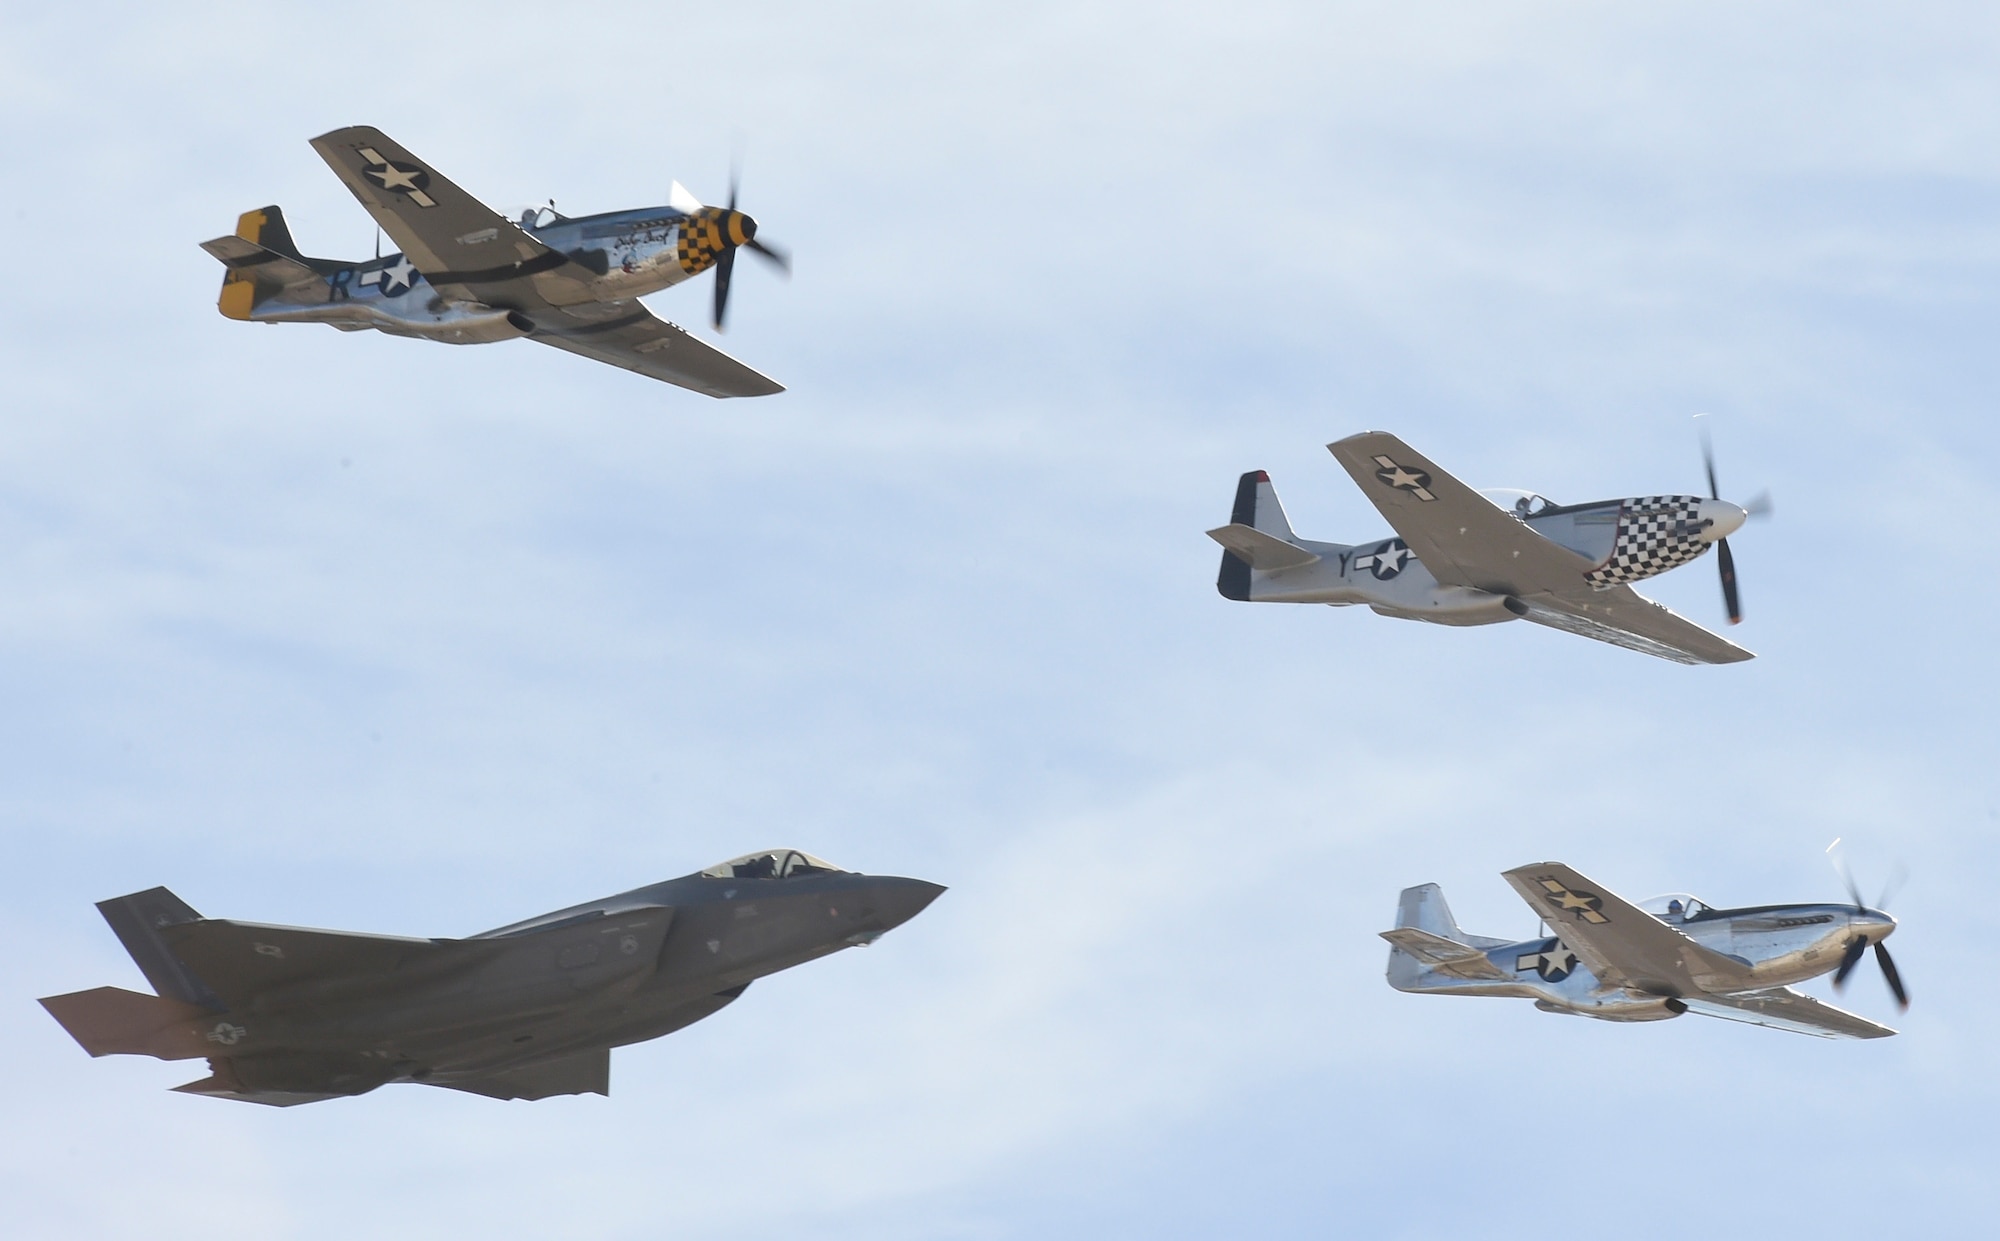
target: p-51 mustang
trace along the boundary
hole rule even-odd
[[[610,1048],[658,1038],[709,1016],[733,1002],[754,980],[850,946],[864,945],[918,914],[945,889],[921,880],[848,873],[794,849],[742,856],[707,870],[456,940],[340,933],[203,918],[163,887],[99,903],[99,908],[158,995],[105,987],[40,1000],[90,1055],[137,1054],[172,1060],[207,1057],[212,1076],[175,1088],[184,1092],[283,1106],[361,1094],[390,1082],[414,1082],[507,1099],[608,1092]]]
[[[476,344],[524,337],[715,397],[754,396],[783,392],[782,386],[653,314],[636,299],[715,268],[713,324],[722,327],[736,251],[745,248],[789,271],[789,259],[756,238],[756,222],[736,209],[734,177],[727,207],[704,206],[676,182],[668,205],[573,218],[546,209],[526,211],[517,223],[498,215],[372,127],[349,127],[314,138],[311,143],[402,252],[356,263],[305,257],[296,248],[278,206],[242,214],[235,234],[201,244],[227,267],[218,307],[226,318],[262,322],[315,322],[458,344]]]
[[[1401,892],[1396,929],[1380,933],[1393,945],[1386,975],[1391,985],[1401,991],[1530,998],[1543,1011],[1629,1022],[1664,1020],[1690,1012],[1822,1037],[1877,1038],[1897,1032],[1794,990],[1789,985],[1833,971],[1839,987],[1870,946],[1899,1005],[1907,1008],[1907,993],[1883,942],[1896,928],[1895,918],[1860,904],[1817,904],[1715,909],[1687,895],[1661,896],[1636,907],[1559,862],[1522,866],[1503,875],[1555,935],[1520,943],[1467,934],[1458,927],[1437,884],[1424,884]]]
[[[1629,585],[1691,561],[1716,546],[1729,621],[1740,620],[1735,570],[1725,537],[1769,505],[1762,497],[1743,507],[1718,499],[1712,457],[1707,468],[1712,496],[1659,495],[1562,506],[1527,492],[1476,492],[1388,433],[1364,432],[1327,446],[1395,530],[1397,537],[1354,546],[1305,540],[1295,535],[1266,472],[1254,471],[1240,477],[1230,524],[1207,533],[1224,548],[1217,588],[1229,600],[1366,605],[1379,614],[1455,626],[1483,625],[1521,618],[1682,663],[1730,663],[1754,658],[1749,652],[1634,592]]]

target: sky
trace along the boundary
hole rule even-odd
[[[0,304],[0,936],[0,1051],[12,1071],[0,1128],[0,1201],[15,1238],[815,1238],[1544,1237],[1550,1228],[1977,1235],[1995,1216],[1995,774],[2000,236],[2000,16],[1976,4],[745,4],[714,8],[592,4],[9,6],[0,12],[0,131],[15,277]],[[162,883],[209,916],[407,935],[460,936],[777,844],[951,891],[882,942],[761,981],[715,1019],[613,1055],[612,1094],[510,1103],[411,1085],[285,1111],[169,1093],[200,1065],[84,1056],[34,997],[143,980],[91,904]],[[743,207],[796,259],[793,279],[741,268],[725,347],[790,388],[775,398],[720,403],[524,342],[463,348],[218,316],[219,267],[196,244],[275,202],[308,254],[366,256],[374,227],[305,141],[345,124],[375,124],[497,209],[553,199],[571,215],[662,202],[673,179],[716,202],[740,159]],[[1322,446],[1361,429],[1391,430],[1474,486],[1523,486],[1566,502],[1702,488],[1697,414],[1708,414],[1725,497],[1772,491],[1776,513],[1734,538],[1752,663],[1691,669],[1527,624],[1455,631],[1342,610],[1223,601],[1212,542],[1242,470],[1268,469],[1302,536],[1356,543],[1388,529]],[[1557,858],[1632,899],[1680,889],[1722,906],[1841,898],[1824,850],[1837,836],[1870,897],[1901,870],[1894,951],[1915,1003],[1899,1016],[1871,964],[1839,1001],[1904,1033],[1878,1042],[1826,1042],[1693,1017],[1633,1027],[1547,1016],[1524,1003],[1400,995],[1381,979],[1399,888],[1440,882],[1467,931],[1527,938],[1536,924],[1498,872]],[[1724,619],[1711,559],[1642,587],[1700,624]],[[657,313],[706,332],[707,278],[649,299]]]

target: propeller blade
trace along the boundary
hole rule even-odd
[[[1875,907],[1879,910],[1886,910],[1889,901],[1892,897],[1908,879],[1910,873],[1905,865],[1898,863],[1896,870],[1885,885]]]
[[[704,205],[678,181],[673,181],[671,185],[667,204],[674,209],[690,215],[702,210]]]
[[[1907,1010],[1909,1004],[1908,996],[1899,974],[1884,944],[1878,941],[1874,946],[1875,956],[1886,981],[1900,1008]]]
[[[1865,909],[1858,886],[1854,880],[1845,862],[1844,854],[1836,852],[1842,842],[1842,838],[1836,838],[1825,851],[1840,877],[1850,896],[1853,907],[1857,910]]]
[[[1747,515],[1754,518],[1759,518],[1770,516],[1774,510],[1771,493],[1767,490],[1760,492],[1743,506]]]
[[[1728,621],[1731,625],[1741,623],[1742,617],[1734,561],[1726,539],[1719,539],[1716,543],[1720,576]]]
[[[1712,499],[1719,499],[1719,490],[1715,468],[1711,440],[1704,425],[1701,434],[1705,469]]]
[[[718,332],[723,330],[735,252],[735,246],[725,246],[718,256],[715,265],[716,278],[714,290],[713,325]]]
[[[1839,966],[1834,975],[1833,984],[1837,989],[1843,987],[1847,979],[1864,954],[1868,946],[1868,942],[1865,937],[1857,936],[1850,940],[1845,949]]]
[[[791,272],[791,259],[786,251],[769,245],[757,239],[753,238],[746,243],[748,248],[789,276]]]

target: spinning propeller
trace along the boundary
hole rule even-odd
[[[1733,556],[1725,536],[1714,540],[1717,552],[1720,577],[1729,624],[1741,623],[1742,615]],[[1711,499],[1721,504],[1711,443],[1705,427],[1702,434],[1704,460]],[[1743,517],[1762,517],[1773,511],[1769,492],[1762,492],[1741,509]]]
[[[1904,876],[1900,873],[1886,886],[1875,907],[1871,909],[1863,903],[1860,891],[1840,854],[1834,852],[1841,840],[1836,839],[1826,850],[1845,885],[1856,913],[1879,913]],[[1908,995],[1897,969],[1884,943],[1878,938],[1873,944],[1874,953],[1885,980],[1899,1007],[1905,1011],[1909,1006]],[[1833,979],[1835,989],[1843,988],[1848,977],[1868,949],[1870,942],[1866,936],[1856,935],[1848,941]]]
[[[669,196],[670,205],[692,216],[708,220],[715,227],[710,239],[719,246],[714,263],[716,275],[713,306],[713,325],[719,331],[723,329],[731,284],[735,254],[739,248],[749,249],[788,275],[791,269],[789,255],[781,249],[756,240],[757,224],[753,218],[736,210],[739,179],[737,169],[732,165],[727,206],[721,209],[706,207],[676,181]]]

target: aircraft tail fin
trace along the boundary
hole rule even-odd
[[[1428,883],[1404,889],[1400,894],[1396,924],[1396,929],[1413,928],[1441,938],[1468,945],[1474,942],[1458,926],[1439,885]]]
[[[1467,934],[1458,926],[1438,884],[1423,884],[1401,891],[1395,928],[1380,935],[1392,945],[1388,973],[1389,983],[1401,990],[1425,990],[1425,978],[1435,975],[1458,980],[1501,981],[1512,977],[1486,955],[1489,949],[1504,946],[1505,941]]]
[[[235,233],[201,243],[202,248],[227,267],[217,309],[227,318],[250,320],[255,305],[288,285],[313,280],[340,267],[338,263],[304,257],[297,249],[278,207],[274,205],[241,214]]]
[[[279,206],[270,205],[240,215],[235,235],[262,248],[295,260],[304,260],[294,242]]]
[[[162,997],[214,1011],[224,1010],[225,1005],[193,971],[171,951],[160,933],[162,928],[200,921],[203,917],[165,887],[160,887],[97,903],[98,909],[149,982]]]
[[[1234,601],[1250,600],[1250,576],[1253,569],[1267,571],[1300,566],[1321,558],[1295,544],[1297,538],[1266,471],[1257,470],[1244,473],[1239,479],[1229,525],[1207,533],[1225,548],[1217,581],[1218,593]]]

